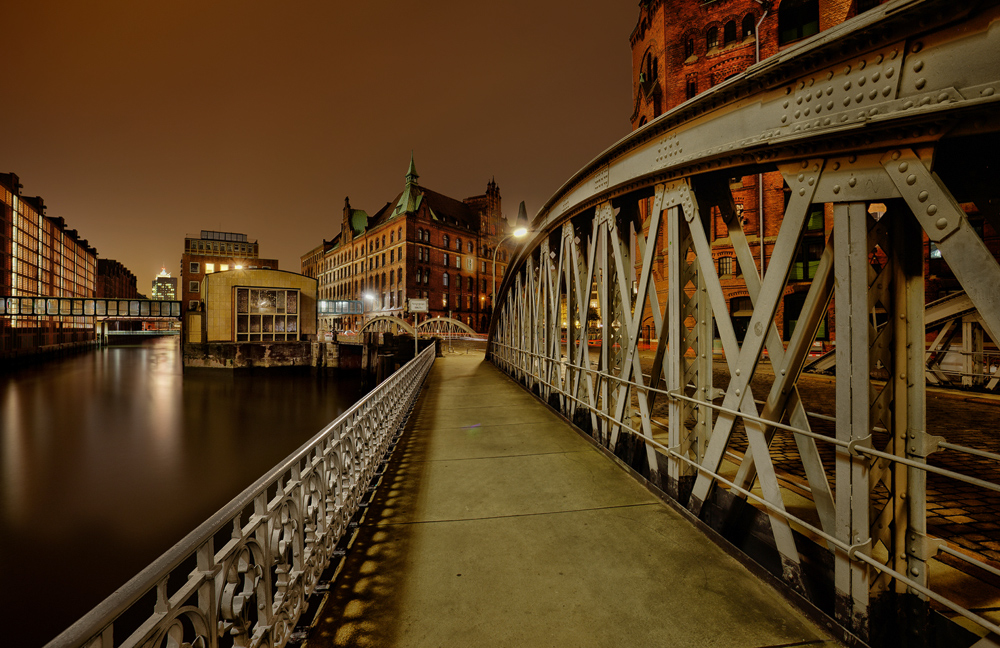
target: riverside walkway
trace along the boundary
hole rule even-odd
[[[713,543],[672,508],[657,498],[527,391],[484,360],[482,352],[438,357],[335,582],[304,645],[313,648],[338,646],[714,646],[758,648],[782,646],[840,646],[832,638]]]

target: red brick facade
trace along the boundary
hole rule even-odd
[[[632,127],[637,130],[655,118],[791,44],[836,25],[857,13],[859,4],[877,6],[877,0],[785,0],[760,3],[755,0],[679,0],[667,3],[662,0],[641,0],[638,22],[631,35],[633,96]],[[778,172],[732,179],[733,195],[757,266],[767,266],[784,212],[785,196],[783,180]],[[775,320],[786,339],[799,309],[827,233],[832,225],[832,215],[820,209],[810,218],[811,229],[807,230]],[[738,334],[749,318],[741,314],[749,311],[747,291],[739,267],[722,218],[712,218],[713,257]],[[663,304],[667,293],[665,258],[654,265],[654,279]],[[830,338],[830,326],[823,325],[818,336],[821,340]]]

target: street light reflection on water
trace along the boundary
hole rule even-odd
[[[359,374],[317,375],[307,370],[259,370],[251,374],[216,371],[183,372],[177,338],[160,338],[134,346],[117,346],[0,373],[0,487],[0,544],[8,585],[0,590],[0,607],[5,618],[22,620],[4,640],[19,646],[41,646],[112,592],[353,404],[364,393]]]

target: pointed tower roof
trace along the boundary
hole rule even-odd
[[[398,201],[394,210],[395,214],[412,213],[416,211],[419,207],[423,196],[421,191],[417,182],[418,176],[416,171],[412,150],[411,152],[411,158],[408,170],[405,178],[406,182],[405,187]]]

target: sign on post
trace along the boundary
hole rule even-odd
[[[429,299],[409,299],[409,311],[415,313],[425,313],[429,312]]]

